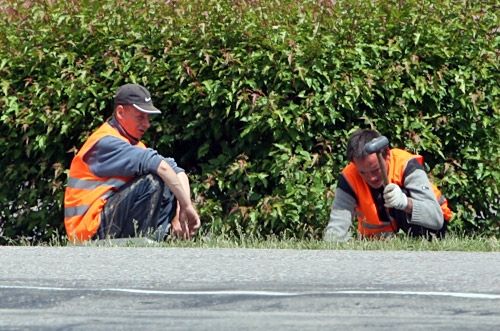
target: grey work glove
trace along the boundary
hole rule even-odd
[[[388,208],[393,208],[403,210],[407,207],[408,203],[408,199],[406,195],[402,191],[400,187],[397,184],[391,183],[384,188],[383,196],[384,198],[384,206]]]

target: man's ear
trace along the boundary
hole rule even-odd
[[[386,154],[385,158],[387,161],[390,157],[391,153],[391,151],[389,147],[386,147],[386,151],[385,155]]]
[[[115,109],[115,113],[117,120],[122,120],[124,116],[125,108],[124,109],[123,105],[118,105]]]

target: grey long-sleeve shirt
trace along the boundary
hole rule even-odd
[[[413,209],[409,222],[413,224],[420,225],[435,230],[439,230],[443,225],[444,218],[440,207],[437,201],[430,182],[422,166],[411,161],[412,165],[406,168],[410,171],[405,171],[404,184],[403,189],[407,190],[413,202]],[[325,230],[324,239],[328,241],[336,241],[340,242],[349,240],[351,237],[350,229],[357,203],[357,198],[352,190],[350,190],[344,185],[340,185],[336,188],[335,195],[330,214],[329,222]],[[343,180],[341,175],[338,182]]]
[[[86,154],[84,158],[93,173],[100,177],[118,176],[131,177],[139,176],[151,173],[157,174],[157,169],[162,159],[168,163],[177,174],[185,170],[179,167],[173,158],[166,158],[160,155],[156,150],[149,148],[142,148],[138,147],[136,142],[129,143],[113,136],[105,136],[98,141]],[[117,129],[122,135],[127,136],[114,118],[109,120],[109,124]]]

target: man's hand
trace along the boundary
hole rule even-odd
[[[171,227],[170,232],[171,230],[171,235],[175,238],[187,239],[188,232],[184,232],[185,230],[181,223],[179,219],[180,209],[179,205],[177,205],[177,211],[175,217],[172,219],[171,223]]]
[[[175,238],[185,239],[183,240],[190,239],[194,235],[195,235],[201,224],[199,217],[195,209],[196,216],[191,218],[193,220],[190,224],[188,216],[186,212],[181,212],[181,209],[179,205],[177,205],[177,211],[176,216],[172,219],[171,224],[171,235]]]
[[[400,187],[397,184],[391,183],[385,187],[383,194],[384,200],[384,206],[388,208],[393,208],[401,210],[405,210],[408,205],[408,198],[402,191]]]
[[[182,230],[183,237],[186,239],[189,239],[196,234],[197,230],[200,228],[201,224],[200,218],[197,212],[191,204],[186,208],[181,208],[179,215],[180,223]]]

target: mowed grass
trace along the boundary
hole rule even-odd
[[[266,239],[250,238],[245,238],[239,239],[223,237],[198,237],[192,240],[186,240],[172,239],[160,243],[144,238],[118,239],[102,240],[84,243],[83,246],[104,246],[111,247],[115,246],[136,247],[155,247],[170,248],[174,247],[185,248],[230,248],[253,249],[287,249],[340,250],[384,250],[388,251],[392,250],[415,251],[459,251],[482,252],[500,252],[500,240],[495,237],[465,236],[453,235],[448,235],[444,240],[431,240],[410,238],[401,234],[399,236],[382,240],[362,240],[354,239],[344,243],[335,243],[318,240],[282,239],[271,237]],[[67,243],[56,243],[55,246],[66,245]]]
[[[358,239],[354,238],[346,242],[341,243],[327,242],[322,240],[294,238],[290,239],[283,239],[273,236],[262,238],[248,236],[236,237],[216,235],[198,235],[191,240],[169,239],[163,242],[157,242],[146,237],[95,240],[82,243],[69,243],[65,235],[55,234],[49,242],[39,243],[33,243],[28,237],[16,240],[8,239],[6,245],[23,246],[91,246],[114,247],[153,247],[170,248],[174,247],[183,248],[230,248],[253,249],[301,249],[324,250],[365,250],[442,251],[496,252],[500,252],[500,240],[499,236],[471,235],[457,234],[449,231],[445,239],[435,239],[429,240],[422,238],[412,238],[402,233],[392,237],[383,239]]]
[[[315,249],[338,250],[396,250],[419,251],[469,251],[496,252],[500,251],[500,240],[494,237],[469,237],[449,236],[443,240],[430,240],[409,238],[405,236],[398,237],[382,240],[353,240],[343,243],[334,243],[317,240],[301,240],[297,239],[281,240],[277,238],[269,238],[265,240],[261,240],[249,238],[239,240],[224,238],[202,238],[191,241],[172,240],[161,244],[161,246],[176,247],[219,248],[246,248],[269,249]]]

